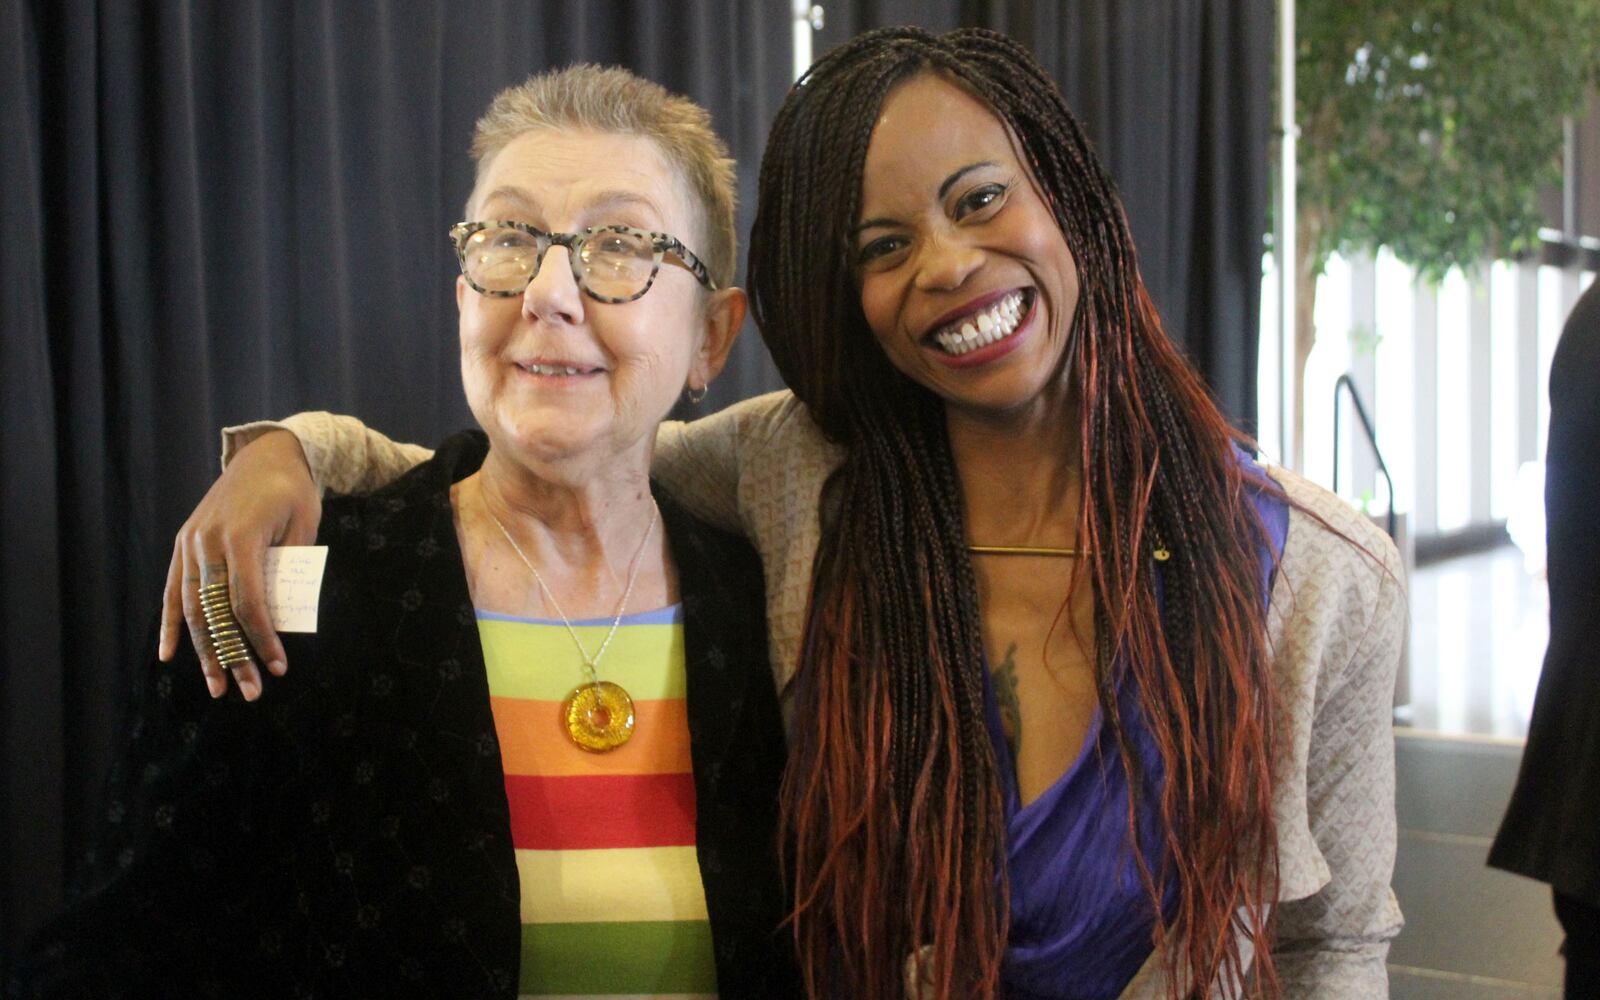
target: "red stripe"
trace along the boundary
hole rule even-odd
[[[683,846],[695,844],[695,804],[692,774],[552,776],[505,775],[514,847],[527,850],[567,850]]]

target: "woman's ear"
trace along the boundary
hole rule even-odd
[[[701,340],[690,367],[687,387],[692,390],[702,389],[718,376],[725,366],[732,347],[741,330],[747,307],[747,296],[742,288],[731,287],[711,293],[706,305]]]

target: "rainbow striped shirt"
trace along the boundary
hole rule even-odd
[[[561,721],[561,704],[583,676],[572,641],[561,622],[512,617],[480,610],[477,614],[505,780],[521,894],[522,950],[519,992],[522,997],[597,997],[714,998],[716,978],[706,904],[696,852],[696,807],[690,755],[681,606],[625,617],[600,665],[600,678],[620,684],[634,700],[637,727],[628,743],[609,753],[593,754],[570,743]],[[586,648],[597,649],[611,622],[595,620],[573,623]]]

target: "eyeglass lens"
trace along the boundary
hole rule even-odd
[[[637,295],[648,286],[655,263],[655,251],[650,239],[642,234],[607,231],[592,234],[581,242],[575,260],[582,285],[592,293],[611,298],[625,299]],[[519,293],[525,289],[538,270],[541,240],[526,231],[507,227],[497,227],[477,231],[468,238],[462,250],[467,278],[486,291]]]

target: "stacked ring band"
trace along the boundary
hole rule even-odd
[[[201,586],[199,597],[214,654],[225,669],[232,670],[252,662],[248,645],[232,613],[228,584],[224,581]]]

